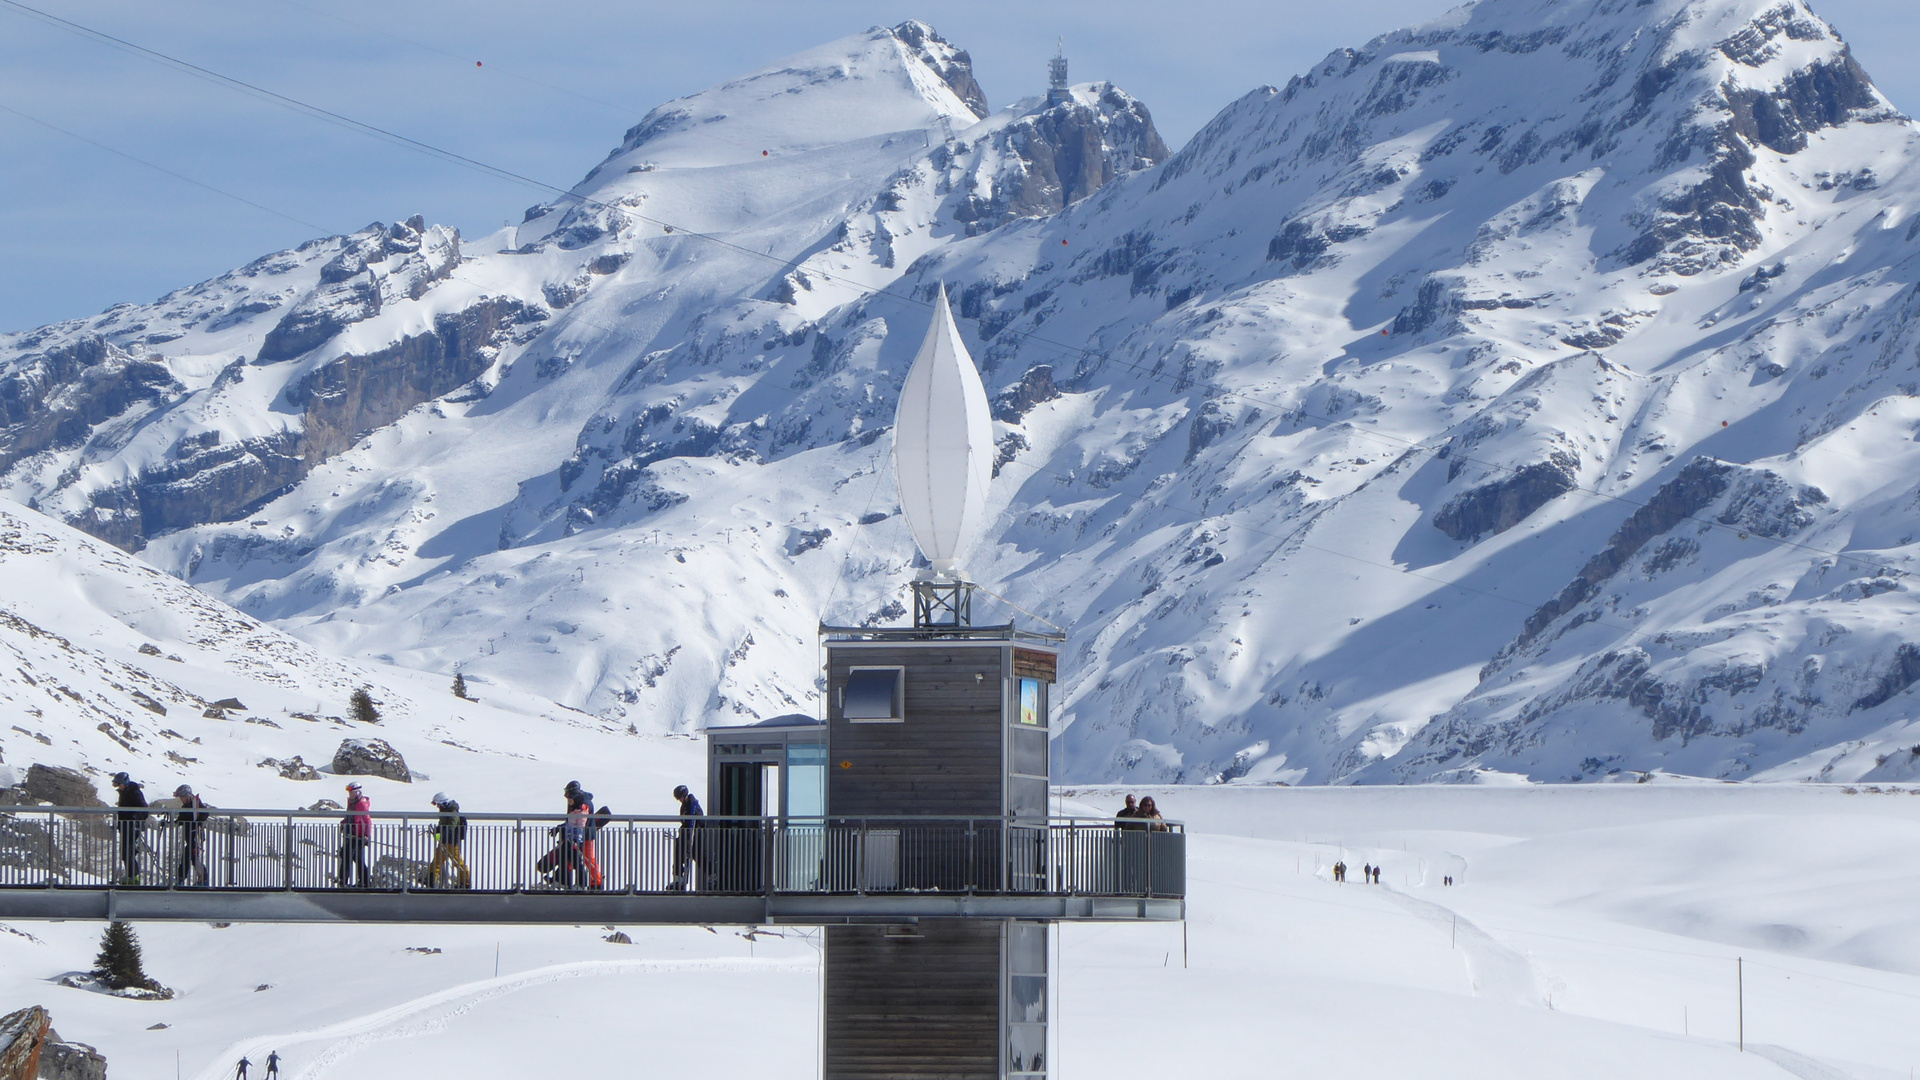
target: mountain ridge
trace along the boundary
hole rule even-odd
[[[227,338],[216,360],[140,356],[205,331],[117,330],[115,371],[96,396],[6,426],[7,490],[121,541],[250,611],[334,648],[429,668],[511,672],[530,689],[609,717],[673,729],[817,706],[806,623],[897,618],[910,551],[882,489],[889,409],[932,287],[945,279],[999,411],[1001,525],[974,562],[983,581],[1077,633],[1056,728],[1066,777],[1152,781],[1343,782],[1471,779],[1501,770],[1557,781],[1666,770],[1749,776],[1846,744],[1838,770],[1868,774],[1904,731],[1900,652],[1909,541],[1853,548],[1901,499],[1813,456],[1891,466],[1911,305],[1915,136],[1825,24],[1800,2],[1484,2],[1330,56],[1287,85],[1246,94],[1170,155],[1141,105],[1105,83],[984,116],[965,54],[919,23],[854,36],[653,112],[564,200],[531,208],[520,227],[455,246],[420,220],[263,259],[252,275],[285,278],[267,311],[244,274],[199,286],[201,324],[341,327],[294,358]],[[21,386],[58,383],[45,331],[11,337],[0,378]],[[199,524],[166,517],[196,481],[214,490]],[[1688,512],[1634,527],[1635,515],[1671,503]]]

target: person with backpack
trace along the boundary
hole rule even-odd
[[[112,778],[112,785],[118,793],[115,825],[124,872],[123,883],[133,885],[139,884],[138,852],[145,827],[150,815],[141,785],[132,781],[128,773],[119,771]]]
[[[370,816],[370,801],[359,782],[350,782],[347,786],[347,814],[341,821],[341,838],[337,882],[341,888],[353,888],[357,872],[358,888],[368,888],[372,885],[368,863],[368,854],[372,833],[372,824]]]
[[[696,828],[699,823],[695,820],[704,816],[703,807],[685,784],[674,788],[673,795],[677,801],[681,823],[674,845],[675,875],[667,888],[671,891],[682,891],[688,887],[691,864],[697,861],[706,869],[704,854],[698,850]]]
[[[598,890],[602,887],[603,879],[598,863],[595,843],[598,827],[592,793],[584,791],[578,780],[570,781],[564,792],[568,802],[568,820],[571,828],[577,820],[577,839],[578,855],[575,868],[575,886]]]
[[[456,889],[471,889],[471,875],[461,850],[467,831],[467,824],[456,801],[441,791],[433,796],[431,802],[441,812],[434,831],[436,843],[429,870],[429,886],[436,889],[443,887],[444,870],[449,867],[458,872]]]
[[[268,1080],[277,1080],[280,1075],[279,1069],[280,1057],[276,1051],[271,1051],[266,1063],[267,1065],[267,1071],[265,1075]]]
[[[175,887],[187,885],[190,874],[194,884],[202,887],[207,886],[209,875],[202,851],[207,805],[187,783],[176,787],[175,796],[179,801],[181,809],[175,815],[180,831],[180,848],[174,875]]]

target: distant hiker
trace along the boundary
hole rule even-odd
[[[180,849],[173,882],[176,887],[187,885],[190,873],[195,885],[207,886],[209,877],[202,850],[207,804],[187,784],[180,784],[173,793],[182,806],[175,816],[180,829]]]
[[[247,1080],[248,1069],[251,1063],[244,1055],[239,1061],[236,1067],[235,1076],[236,1080]]]
[[[267,1063],[266,1080],[276,1080],[279,1076],[279,1064],[280,1058],[276,1051],[271,1051]]]
[[[698,800],[686,785],[679,785],[673,791],[674,798],[678,801],[681,824],[675,840],[674,856],[675,862],[675,875],[668,890],[681,890],[688,887],[690,864],[699,860],[703,872],[709,870],[703,852],[697,851],[695,819],[703,817],[705,813]]]
[[[124,871],[123,880],[126,884],[139,884],[138,850],[149,814],[147,803],[140,784],[134,782],[126,772],[118,772],[112,778],[112,785],[118,792],[117,804],[119,809],[114,817]]]
[[[1340,883],[1344,882],[1346,870],[1346,866],[1343,861],[1337,861],[1332,867],[1334,879],[1336,883]]]
[[[441,813],[434,830],[436,845],[429,868],[429,885],[433,888],[444,887],[444,871],[450,867],[457,872],[455,888],[466,889],[471,888],[471,875],[461,851],[468,826],[457,802],[443,792],[433,795],[431,802]]]
[[[1153,798],[1149,796],[1141,799],[1135,817],[1152,822],[1149,827],[1152,831],[1161,832],[1170,831],[1157,808]]]
[[[1375,866],[1372,873],[1373,883],[1377,885],[1382,883],[1380,882],[1381,867]]]
[[[370,816],[370,801],[359,782],[350,782],[346,788],[348,813],[341,821],[341,841],[339,851],[339,869],[337,878],[340,888],[355,887],[355,872],[359,888],[371,888],[368,854],[372,833],[372,824]]]

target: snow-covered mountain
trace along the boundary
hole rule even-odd
[[[999,521],[971,567],[997,595],[1074,630],[1058,728],[1065,774],[1076,778],[1370,783],[1512,771],[1554,781],[1658,769],[1732,777],[1905,775],[1920,644],[1911,640],[1919,315],[1920,141],[1819,18],[1795,0],[1487,0],[1330,57],[1286,86],[1249,93],[1170,156],[1140,102],[1104,83],[990,112],[966,54],[914,22],[845,39],[653,111],[566,197],[530,208],[522,225],[475,241],[419,219],[309,243],[149,304],[0,338],[0,460],[5,490],[321,647],[413,668],[465,672],[656,732],[817,707],[815,621],[899,620],[911,551],[884,469],[894,396],[944,280],[1000,412]]]

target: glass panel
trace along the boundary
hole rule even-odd
[[[1046,721],[1043,684],[1038,679],[1022,678],[1019,682],[1018,722],[1024,725],[1045,727]]]
[[[1045,1060],[1046,1026],[1037,1024],[1011,1024],[1008,1028],[1008,1064],[1010,1073],[1044,1075],[1046,1067]]]
[[[1027,1023],[1044,1023],[1046,1017],[1047,977],[1043,975],[1014,975],[1009,977],[1009,995],[1010,1021],[1016,1024]]]
[[[898,687],[903,673],[898,669],[856,669],[850,673],[842,695],[842,716],[848,720],[881,720],[902,718],[898,708]]]
[[[1038,729],[1016,728],[1013,733],[1013,772],[1026,775],[1040,777],[1048,776],[1048,739],[1046,731]]]
[[[791,818],[817,818],[825,816],[825,785],[826,767],[824,761],[818,764],[789,765],[786,814]]]

